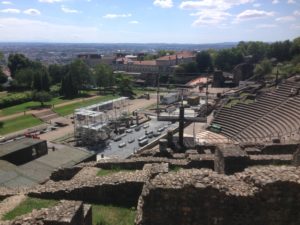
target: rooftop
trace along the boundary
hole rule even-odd
[[[46,141],[42,140],[29,138],[22,138],[24,139],[15,140],[8,143],[0,144],[0,157],[2,157],[9,154],[29,147]]]

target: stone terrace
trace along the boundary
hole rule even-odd
[[[241,225],[251,225],[255,224],[264,225],[293,225],[300,224],[300,169],[296,167],[284,166],[270,166],[268,167],[255,167],[247,169],[244,172],[229,176],[220,175],[210,170],[183,170],[166,174],[162,174],[157,176],[145,185],[138,205],[138,213],[136,219],[136,224],[141,225],[157,225],[170,224],[175,225],[179,224],[192,225],[196,224],[207,225]]]

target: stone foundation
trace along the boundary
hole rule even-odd
[[[92,213],[90,205],[85,205],[81,202],[75,201],[61,201],[58,205],[51,208],[38,210],[34,210],[32,213],[28,214],[18,217],[13,221],[9,222],[3,222],[3,224],[8,225],[66,225],[92,225]]]
[[[261,167],[246,169],[244,172],[229,176],[220,175],[210,170],[181,170],[177,173],[173,172],[159,175],[144,186],[142,194],[139,200],[138,209],[136,220],[136,225],[163,225],[167,224],[178,225],[251,225],[295,225],[300,224],[300,168],[283,166],[279,167],[271,166],[273,167]]]

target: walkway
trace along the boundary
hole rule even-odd
[[[97,94],[96,96],[94,96],[86,98],[80,98],[73,100],[65,102],[55,105],[55,108],[64,106],[79,102],[83,101],[84,100],[90,100],[99,97]],[[21,112],[6,116],[0,116],[0,121],[3,121],[11,119],[24,115],[24,112]],[[29,110],[25,111],[25,115],[28,115],[38,113],[44,112],[50,109],[48,108],[44,109],[38,110]]]

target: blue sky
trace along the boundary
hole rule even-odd
[[[300,36],[300,0],[200,0],[196,1],[172,0],[0,0],[0,41],[51,42],[110,43],[209,43],[256,40],[265,41],[272,41],[290,39]]]

